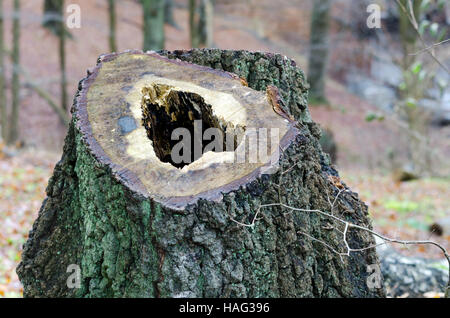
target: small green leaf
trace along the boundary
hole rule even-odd
[[[366,115],[365,119],[367,122],[371,122],[375,120],[377,117],[378,116],[374,113],[370,113]]]
[[[415,74],[417,74],[421,71],[422,67],[422,63],[418,61],[419,62],[415,62],[411,67],[411,71]]]
[[[384,116],[379,114],[370,112],[366,115],[365,119],[367,122],[371,122],[375,120],[379,121],[383,121],[385,118]]]
[[[415,108],[417,104],[417,101],[413,98],[409,98],[405,101],[406,105],[407,106],[413,108]]]

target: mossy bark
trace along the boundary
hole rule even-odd
[[[250,87],[257,90],[265,90],[271,83],[279,88],[287,110],[298,120],[301,133],[281,155],[279,172],[262,176],[238,190],[226,193],[220,203],[202,199],[182,210],[173,210],[153,200],[134,194],[113,176],[109,168],[102,165],[88,148],[79,130],[74,116],[67,136],[62,159],[57,165],[47,188],[47,195],[23,251],[22,260],[17,270],[24,287],[24,297],[287,297],[384,297],[384,290],[368,290],[366,266],[378,262],[374,249],[352,254],[342,259],[325,246],[306,237],[298,232],[307,233],[338,248],[343,248],[342,238],[337,231],[329,229],[330,220],[315,213],[291,213],[276,206],[265,208],[254,227],[243,227],[232,220],[250,223],[261,204],[281,202],[300,208],[329,210],[327,191],[333,197],[339,190],[327,179],[338,174],[329,164],[328,157],[322,153],[319,143],[320,131],[317,125],[311,121],[306,103],[307,91],[303,74],[292,61],[279,55],[238,51],[206,50],[159,52],[166,56],[232,72],[247,80]],[[357,194],[350,191],[342,194],[334,213],[340,213],[346,220],[370,227],[366,205],[358,199]],[[368,233],[351,231],[347,238],[353,249],[373,244],[373,239]],[[81,267],[81,287],[72,289],[67,287],[67,268],[72,263]],[[282,171],[288,169],[289,173],[281,175]]]

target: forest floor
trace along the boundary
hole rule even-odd
[[[327,81],[328,105],[310,107],[313,119],[333,131],[339,148],[337,166],[342,178],[369,206],[375,229],[389,236],[404,239],[426,239],[430,237],[428,226],[433,222],[450,214],[450,178],[425,178],[405,183],[395,182],[391,172],[391,164],[387,159],[389,150],[404,149],[404,140],[394,123],[388,118],[382,122],[366,122],[366,113],[378,111],[375,107],[348,92],[335,78]],[[21,115],[21,137],[26,146],[20,149],[0,149],[0,297],[11,297],[22,296],[22,287],[14,271],[21,257],[21,249],[45,196],[45,188],[54,166],[59,159],[66,130],[45,102],[25,85],[22,90]],[[277,52],[293,58],[301,68],[306,69],[307,40],[309,31],[309,9],[307,1],[299,0],[258,0],[258,5],[250,5],[256,1],[236,1],[233,5],[223,4],[218,5],[215,19],[215,42],[217,47],[225,49],[241,49]],[[72,38],[67,44],[68,88],[71,95],[75,93],[79,79],[84,77],[86,69],[92,67],[99,55],[108,51],[107,30],[107,0],[79,0],[82,11],[82,29],[71,30]],[[42,1],[23,2],[22,40],[22,66],[47,90],[58,100],[58,73],[57,40],[51,33],[40,26],[40,18],[43,5]],[[120,50],[140,48],[142,44],[140,7],[137,1],[125,0],[118,3],[118,44]],[[166,49],[189,49],[188,16],[186,8],[180,7],[175,10],[175,18],[180,28],[166,26]],[[450,128],[432,129],[431,136],[433,145],[441,150],[447,159],[450,155]],[[402,253],[430,258],[442,258],[440,252],[432,247],[410,247],[406,249],[399,247]],[[332,51],[330,64],[348,63],[340,59],[347,54],[339,50],[343,45],[358,50],[358,42],[346,40],[342,43],[334,42],[336,50]],[[450,249],[450,236],[436,237],[431,238]],[[10,23],[6,23],[6,41],[10,41]],[[4,12],[12,12],[7,1]]]
[[[431,236],[428,230],[428,225],[434,221],[448,215],[449,201],[449,180],[429,178],[400,183],[394,181],[390,175],[375,174],[371,171],[364,169],[345,169],[340,169],[341,177],[352,190],[359,193],[360,197],[369,207],[369,212],[373,220],[374,228],[389,237],[408,240],[427,239],[432,239],[442,244],[450,251],[450,236],[437,237]],[[14,297],[21,296],[22,288],[15,271],[21,256],[21,248],[26,239],[45,196],[45,189],[55,163],[59,160],[60,154],[53,152],[24,150],[13,157],[0,157],[0,222],[2,230],[0,232],[0,297]],[[428,246],[394,246],[406,255],[428,258],[441,259],[442,255],[438,249]]]

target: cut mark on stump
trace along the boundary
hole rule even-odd
[[[202,155],[207,145],[213,143],[218,146],[212,149],[213,152],[235,151],[237,146],[237,138],[231,124],[219,119],[213,114],[212,106],[206,103],[204,98],[198,94],[192,92],[180,91],[169,85],[155,83],[142,89],[143,96],[141,105],[142,113],[142,123],[146,130],[148,138],[152,141],[153,148],[156,155],[162,162],[167,162],[178,168],[182,168],[187,165],[199,159]],[[188,160],[180,162],[173,161],[172,151],[175,145],[181,141],[177,138],[173,138],[173,132],[180,128],[184,128],[187,133],[188,130],[190,136],[188,154],[181,153],[188,156]],[[215,128],[215,134],[206,140],[203,138],[205,131],[211,128]],[[182,152],[186,149],[182,148]]]

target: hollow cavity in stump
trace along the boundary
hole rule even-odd
[[[180,91],[168,85],[160,84],[155,84],[148,87],[143,88],[142,108],[143,116],[143,124],[146,129],[148,138],[152,141],[154,151],[158,158],[163,162],[168,162],[177,168],[181,168],[199,159],[207,146],[211,141],[203,138],[205,132],[210,128],[218,129],[221,136],[226,136],[227,123],[219,120],[212,112],[212,106],[206,103],[203,97],[196,93]],[[173,136],[175,130],[182,128],[187,129],[191,137],[190,141],[189,162],[175,162],[172,158],[172,149],[180,141]],[[233,139],[228,146],[225,138],[219,138],[222,140],[213,141],[221,143],[220,149],[212,148],[213,152],[234,151],[236,147],[236,143],[232,134],[228,134]]]

